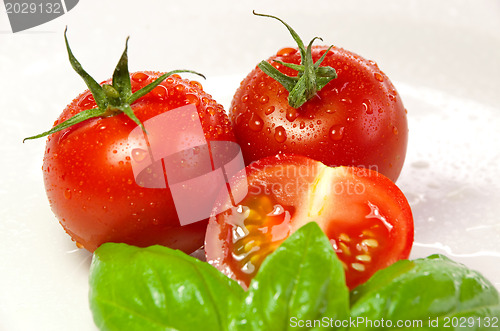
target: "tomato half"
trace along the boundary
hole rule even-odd
[[[229,201],[221,201],[221,205],[229,207],[226,211],[210,218],[205,241],[207,260],[227,275],[237,280],[246,288],[249,284],[265,257],[276,249],[289,235],[308,222],[316,221],[329,238],[345,269],[347,285],[352,288],[364,282],[376,271],[409,256],[413,241],[413,220],[411,210],[404,195],[390,179],[374,171],[365,168],[345,167],[329,167],[319,162],[302,156],[290,155],[280,155],[256,161],[246,168],[245,180],[240,181],[237,189],[249,191],[246,197],[235,206]]]

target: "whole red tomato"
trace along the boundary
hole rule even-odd
[[[408,131],[406,111],[400,96],[387,76],[378,68],[377,64],[342,48],[321,46],[311,47],[312,41],[306,49],[300,39],[290,27],[280,20],[291,32],[298,44],[299,48],[284,48],[258,66],[242,81],[233,98],[230,109],[230,115],[236,138],[242,149],[246,164],[277,153],[293,153],[307,156],[331,166],[339,165],[365,167],[378,171],[394,181],[398,178],[405,159]]]
[[[191,252],[202,246],[206,228],[207,220],[181,226],[169,186],[152,188],[137,182],[133,167],[134,159],[147,157],[140,153],[148,148],[138,149],[137,143],[129,138],[133,130],[155,116],[186,105],[195,105],[206,140],[235,141],[227,116],[222,106],[215,102],[211,96],[204,92],[200,83],[186,80],[175,74],[163,80],[161,73],[145,71],[128,74],[125,51],[112,79],[98,85],[82,70],[75,58],[71,60],[73,66],[85,80],[91,89],[82,93],[67,106],[58,119],[48,138],[43,163],[44,182],[52,210],[68,234],[81,246],[92,252],[104,242],[121,242],[141,246],[159,244]],[[117,91],[120,95],[118,99],[122,101],[159,78],[153,89],[128,105],[114,104]],[[107,100],[103,107],[103,101],[96,102],[95,95],[106,94]],[[164,176],[165,163],[157,163],[160,168],[159,178]],[[87,114],[89,118],[79,121],[80,114]],[[70,120],[68,128],[64,122],[71,118],[78,120]],[[183,137],[183,132],[177,132],[178,137]],[[196,162],[196,154],[190,162]],[[148,167],[145,172],[153,170]]]

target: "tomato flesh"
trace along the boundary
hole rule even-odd
[[[317,222],[331,241],[332,245],[345,269],[347,285],[352,288],[366,281],[374,272],[408,256],[413,242],[413,221],[410,208],[404,196],[394,183],[384,176],[372,170],[350,167],[328,167],[319,162],[300,156],[281,156],[266,158],[254,163],[246,168],[249,192],[239,204],[222,213],[211,217],[205,238],[207,260],[229,276],[239,281],[244,287],[248,286],[266,256],[273,252],[289,235],[308,222]]]

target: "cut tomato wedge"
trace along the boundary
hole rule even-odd
[[[249,190],[244,199],[235,205],[228,201],[218,201],[220,211],[222,205],[228,206],[227,210],[210,218],[205,243],[207,261],[232,278],[238,281],[243,287],[247,287],[267,255],[271,253],[292,233],[308,222],[317,222],[330,240],[345,269],[347,286],[351,289],[364,282],[378,270],[386,267],[400,259],[408,258],[413,242],[413,219],[410,207],[404,195],[392,181],[374,170],[351,167],[329,167],[317,161],[298,155],[279,155],[260,160],[249,165],[233,187],[233,193],[242,190]]]

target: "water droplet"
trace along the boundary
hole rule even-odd
[[[279,50],[276,55],[279,56],[288,56],[296,53],[297,51],[297,49],[289,47],[287,47]]]
[[[327,108],[326,113],[331,114],[333,114],[337,111],[333,109],[328,109]]]
[[[216,115],[215,114],[215,109],[212,107],[207,107],[206,109],[208,113],[212,116]]]
[[[366,113],[368,114],[372,114],[373,113],[373,109],[372,108],[371,103],[368,99],[364,99],[362,102],[362,104]]]
[[[70,198],[71,200],[72,193],[70,189],[66,189],[64,192],[64,197],[69,200]]]
[[[141,82],[148,79],[150,77],[146,74],[141,72],[137,72],[132,75],[132,80],[136,82]]]
[[[304,129],[306,126],[305,122],[303,121],[302,120],[299,124],[299,128],[302,129]]]
[[[249,124],[249,128],[252,130],[257,132],[262,130],[263,124],[263,122],[261,118],[255,113],[253,113],[250,119]]]
[[[245,103],[247,102],[249,98],[248,95],[246,95],[246,94],[242,96],[241,100],[244,104]]]
[[[268,115],[269,115],[275,111],[275,107],[273,106],[268,107],[265,111],[265,114]]]
[[[156,96],[162,99],[167,96],[167,89],[162,85],[157,85],[159,86],[155,87],[151,93]]]
[[[199,105],[200,102],[198,97],[195,95],[191,94],[187,94],[186,97],[187,102],[190,104]]]
[[[148,154],[149,153],[145,150],[138,148],[134,149],[131,151],[132,157],[136,162],[141,162],[145,159]]]
[[[84,97],[78,102],[78,106],[84,108],[86,108],[96,103],[95,102],[93,95],[90,93]]]
[[[131,185],[133,183],[132,179],[128,179],[127,182],[127,184]]]
[[[350,117],[348,117],[347,120],[347,122],[354,122],[354,118]]]
[[[284,126],[278,126],[275,130],[275,132],[274,137],[277,142],[282,143],[287,139],[286,132],[286,130],[282,127]]]
[[[377,81],[382,82],[383,82],[384,78],[383,78],[382,74],[381,74],[377,72],[375,72],[374,75],[374,77]]]
[[[244,113],[238,113],[240,114],[236,115],[235,122],[236,125],[238,125],[242,124],[244,115]]]
[[[343,126],[337,126],[335,125],[330,128],[329,136],[331,140],[336,141],[338,141],[342,139],[343,138],[344,128]]]
[[[203,89],[202,84],[197,81],[190,81],[189,85],[190,84],[192,86],[199,88],[201,90]]]
[[[298,113],[295,108],[288,108],[286,112],[286,117],[288,121],[292,122],[298,117]]]
[[[263,104],[267,103],[269,101],[269,97],[267,96],[261,96],[261,98],[259,100],[260,103]]]
[[[393,126],[393,131],[394,135],[398,135],[398,130],[396,126]]]

